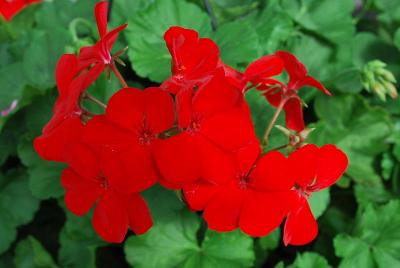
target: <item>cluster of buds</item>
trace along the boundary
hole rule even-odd
[[[397,98],[398,94],[397,90],[395,86],[396,80],[394,76],[390,71],[386,69],[387,64],[379,60],[374,60],[369,62],[363,67],[361,76],[362,84],[367,91],[376,94],[382,101],[386,101],[386,95],[388,95],[393,99]]]

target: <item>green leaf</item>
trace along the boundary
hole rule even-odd
[[[1,87],[0,94],[0,111],[5,109],[9,107],[14,100],[19,100],[22,96],[23,90],[26,84],[25,77],[21,71],[22,67],[22,63],[14,63],[4,67],[0,69],[0,83]]]
[[[385,205],[375,208],[371,205],[367,206],[364,212],[358,217],[356,229],[351,235],[341,234],[336,237],[334,241],[335,251],[336,255],[343,258],[339,267],[343,268],[350,267],[398,267],[400,264],[400,234],[398,231],[400,227],[400,201],[392,201]]]
[[[28,83],[31,85],[41,89],[46,89],[55,85],[55,80],[54,76],[55,68],[59,57],[64,52],[66,44],[71,42],[72,40],[67,31],[62,31],[61,28],[56,28],[50,33],[43,31],[33,31],[29,39],[30,43],[29,47],[26,49],[23,60],[23,70]]]
[[[276,249],[279,245],[281,240],[281,231],[279,227],[272,232],[266,236],[260,238],[258,241],[259,244],[263,250],[272,250]]]
[[[400,49],[400,28],[395,32],[394,39],[394,43],[397,48]]]
[[[209,35],[211,31],[210,20],[208,16],[197,6],[182,0],[171,0],[169,1],[157,0],[145,10],[137,13],[135,16],[130,16],[129,25],[125,32],[129,47],[128,55],[134,70],[140,77],[147,77],[152,81],[161,82],[167,78],[170,74],[171,58],[163,39],[164,32],[171,26],[180,26],[197,30],[201,36]]]
[[[321,145],[329,143],[335,144],[346,153],[349,159],[349,167],[346,173],[350,176],[357,182],[372,185],[379,185],[380,179],[373,165],[375,156],[386,150],[387,146],[385,140],[392,131],[392,125],[388,114],[383,109],[370,107],[361,97],[348,95],[342,96],[337,95],[333,98],[320,95],[316,100],[315,105],[315,110],[321,121],[315,125],[316,129],[311,135],[310,143],[311,142]]]
[[[353,2],[346,0],[330,1],[332,0],[314,0],[296,1],[298,4],[294,4],[292,0],[282,0],[282,6],[284,10],[286,10],[289,15],[306,30],[314,32],[332,42],[339,44],[345,42],[355,34],[355,26],[353,23],[352,14],[354,6]]]
[[[60,247],[58,257],[59,262],[62,267],[85,268],[96,268],[96,249],[100,246],[105,245],[105,243],[94,231],[91,222],[91,213],[88,214],[82,217],[78,217],[67,211],[66,210],[67,220],[59,235]]]
[[[221,25],[215,33],[211,35],[212,39],[216,42],[220,49],[221,57],[225,63],[234,67],[237,67],[241,64],[247,64],[256,59],[261,55],[261,48],[257,34],[253,27],[248,22],[244,21],[235,21]]]
[[[40,242],[30,235],[29,237],[24,240],[19,242],[16,247],[14,261],[15,266],[19,268],[37,268],[41,267],[52,268],[56,268],[57,266],[50,255],[46,250],[40,243]]]
[[[0,173],[0,249],[0,253],[4,252],[9,246],[16,236],[16,228],[31,221],[39,206],[39,201],[33,197],[29,190],[28,183],[25,172],[21,171],[15,171],[15,170],[8,173],[4,176]]]
[[[210,0],[210,6],[212,10],[215,15],[217,23],[217,26],[224,23],[243,17],[257,9],[260,4],[260,0]]]
[[[326,259],[322,256],[316,253],[312,252],[306,252],[301,254],[297,254],[296,258],[293,264],[288,266],[288,268],[330,268],[333,267],[329,265]]]
[[[265,6],[259,14],[256,14],[249,19],[253,28],[255,29],[259,37],[262,48],[264,54],[274,53],[279,49],[283,49],[284,42],[288,40],[291,35],[295,31],[294,26],[294,22],[290,17],[282,8],[278,2],[279,1],[266,1]]]
[[[321,191],[316,192],[312,194],[311,198],[309,199],[309,203],[313,214],[316,219],[320,217],[327,208],[329,204],[330,200],[330,195],[329,188]]]
[[[218,233],[208,230],[206,231],[204,240],[202,242],[198,241],[197,234],[200,227],[200,221],[197,215],[188,211],[183,206],[173,194],[159,188],[149,190],[145,195],[148,201],[154,217],[154,224],[153,228],[143,235],[130,237],[126,242],[124,248],[128,262],[135,267],[157,268],[172,267],[250,267],[254,261],[253,242],[252,238],[246,236],[238,231],[227,233]],[[158,205],[157,210],[152,208]]]
[[[28,168],[29,178],[29,185],[32,192],[34,196],[41,199],[56,198],[62,196],[63,192],[60,181],[61,171],[66,167],[65,164],[58,163],[47,161],[42,160],[33,149],[33,140],[31,137],[27,137],[21,141],[18,147],[18,154],[23,164]]]

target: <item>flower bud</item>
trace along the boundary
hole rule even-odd
[[[392,98],[397,98],[398,94],[395,86],[396,80],[394,76],[390,71],[386,69],[387,64],[379,60],[374,60],[367,63],[364,67],[361,74],[362,84],[367,91],[376,94],[382,101],[386,101],[386,95],[388,95]]]

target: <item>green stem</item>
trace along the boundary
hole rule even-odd
[[[287,101],[287,98],[282,98],[282,99],[277,108],[267,128],[263,138],[262,145],[265,146],[266,146],[268,142],[268,138],[270,133],[278,118],[284,106]]]

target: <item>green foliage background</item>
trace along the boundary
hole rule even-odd
[[[400,104],[398,99],[384,102],[363,89],[360,78],[362,69],[367,62],[378,59],[387,63],[390,71],[399,79],[400,69],[400,4],[398,0],[256,0],[113,0],[110,24],[114,26],[127,21],[130,25],[118,41],[116,50],[128,44],[129,50],[124,60],[129,64],[121,69],[129,84],[141,88],[161,82],[170,74],[170,57],[162,38],[164,32],[171,24],[197,29],[203,37],[212,37],[220,47],[222,57],[225,62],[240,69],[259,56],[283,49],[293,52],[305,63],[311,74],[323,82],[335,96],[327,97],[312,89],[303,89],[301,94],[308,106],[305,110],[307,123],[316,128],[309,141],[319,144],[335,143],[348,154],[350,165],[346,175],[332,188],[314,195],[310,200],[314,214],[318,218],[320,233],[315,242],[303,247],[286,247],[282,245],[280,229],[261,239],[250,238],[237,231],[221,235],[207,229],[200,216],[189,212],[174,194],[156,187],[147,191],[145,196],[153,212],[155,224],[152,230],[145,235],[137,237],[131,234],[123,245],[109,245],[100,240],[90,226],[90,216],[79,218],[68,213],[63,204],[63,192],[58,180],[63,165],[43,161],[33,152],[32,141],[50,117],[56,94],[54,76],[55,63],[63,52],[76,52],[82,45],[94,43],[97,37],[93,8],[96,0],[52,0],[26,9],[10,23],[0,22],[0,110],[6,109],[15,98],[19,101],[18,109],[8,117],[0,117],[0,267],[136,267],[140,268],[189,267],[344,267],[400,267],[400,162]],[[251,92],[246,96],[252,109],[257,134],[261,136],[273,111],[257,92]],[[118,82],[101,77],[89,91],[104,102],[119,88]],[[276,130],[272,130],[272,146],[285,144],[286,139]],[[208,14],[205,2],[209,2],[213,17]],[[355,2],[363,5],[356,9]],[[213,30],[212,21],[217,27]]]

